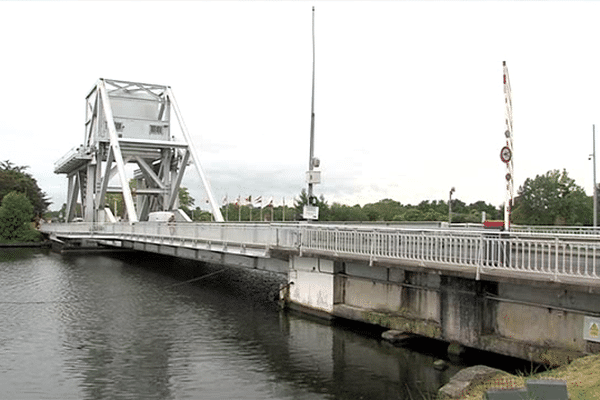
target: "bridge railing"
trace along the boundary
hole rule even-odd
[[[42,231],[67,234],[73,236],[153,241],[204,242],[281,249],[295,249],[301,251],[318,251],[336,257],[346,256],[351,258],[357,256],[371,260],[406,260],[419,263],[424,266],[438,264],[469,267],[476,267],[478,271],[495,270],[551,276],[556,280],[560,276],[593,279],[600,279],[600,241],[565,239],[559,237],[516,236],[500,232],[493,232],[458,230],[357,227],[308,224],[238,224],[188,223],[170,224],[166,223],[104,224],[73,223],[42,226]]]
[[[584,226],[541,226],[530,225],[526,226],[522,225],[511,225],[511,233],[522,234],[522,233],[531,234],[563,235],[578,235],[591,236],[596,235],[600,236],[600,227]]]
[[[108,223],[104,224],[79,222],[78,223],[42,225],[42,231],[74,235],[122,238],[124,237],[154,239],[165,241],[170,239],[219,243],[240,244],[251,246],[270,247],[295,248],[299,247],[297,225],[275,224],[229,224],[201,223],[172,223],[142,222],[135,224],[118,224]]]
[[[502,270],[542,275],[600,279],[600,243],[585,241],[579,242],[570,240],[511,237],[501,233],[474,233],[438,230],[430,231],[383,229],[355,229],[340,227],[301,227],[301,249],[327,252],[340,256],[345,255],[349,256],[356,255],[376,259],[390,259],[429,262],[450,265],[475,267],[483,269]]]

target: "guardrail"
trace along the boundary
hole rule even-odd
[[[301,249],[329,252],[335,255],[354,255],[365,256],[371,259],[394,259],[437,263],[471,267],[548,275],[556,279],[560,276],[583,278],[600,279],[600,242],[564,240],[557,237],[548,239],[512,237],[505,233],[472,232],[445,230],[423,231],[374,229],[370,230],[320,226],[315,228],[301,228]]]
[[[560,235],[600,235],[600,227],[582,226],[535,226],[511,225],[511,233],[524,233],[537,234]]]
[[[251,246],[269,249],[296,250],[300,252],[317,251],[334,257],[367,258],[372,261],[403,260],[420,262],[422,266],[441,264],[476,268],[478,274],[487,270],[501,270],[547,276],[557,281],[561,276],[589,279],[600,279],[600,240],[582,240],[564,239],[560,237],[525,237],[501,232],[476,230],[379,228],[358,226],[299,224],[173,223],[101,224],[73,223],[43,225],[41,231],[59,236],[143,241],[176,239],[180,243],[219,243],[223,252],[230,245]]]

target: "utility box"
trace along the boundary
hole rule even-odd
[[[527,390],[523,388],[518,389],[491,389],[487,391],[483,398],[485,400],[529,400],[530,398]]]
[[[321,183],[321,171],[317,171],[313,170],[314,171],[307,171],[306,174],[306,182],[309,184],[317,184]]]
[[[484,396],[484,400],[569,400],[566,381],[562,380],[528,380],[526,383],[526,388],[510,389],[489,389]]]

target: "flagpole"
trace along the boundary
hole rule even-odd
[[[258,222],[263,222],[263,213],[262,200],[262,196],[260,196],[261,201],[260,204],[260,221]]]
[[[282,222],[285,222],[285,197],[283,197],[283,209]]]

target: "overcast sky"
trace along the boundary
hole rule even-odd
[[[174,1],[96,2],[32,2],[0,1],[1,72],[0,121],[0,159],[27,166],[57,210],[66,199],[67,177],[53,174],[54,162],[84,140],[85,97],[99,77],[171,85],[217,199],[245,196],[274,196],[278,205],[284,195],[289,203],[305,186],[309,147],[312,63],[311,6],[316,6],[316,99],[315,155],[321,159],[322,183],[314,188],[330,203],[363,204],[388,198],[415,205],[422,200],[447,199],[451,186],[457,188],[454,196],[468,203],[483,200],[498,206],[504,202],[505,168],[499,157],[505,139],[502,61],[507,61],[513,93],[515,186],[519,187],[527,177],[563,168],[590,194],[592,187],[592,123],[600,124],[600,34],[598,30],[600,2],[372,2],[347,1],[217,2]],[[184,182],[199,206],[206,197],[194,169],[189,167]]]

